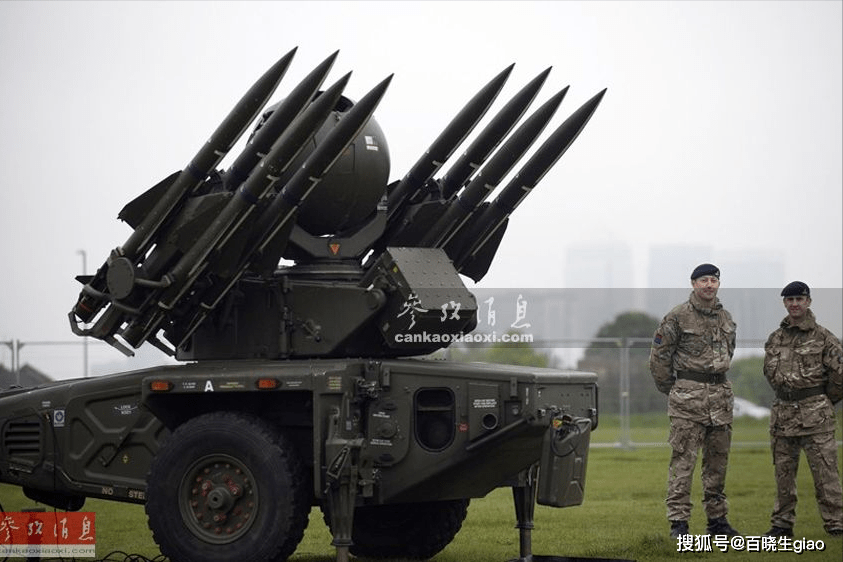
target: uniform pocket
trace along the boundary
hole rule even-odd
[[[678,379],[671,390],[668,397],[668,415],[682,418],[693,419],[708,415],[707,391],[705,385],[683,379]]]
[[[803,375],[810,375],[822,367],[822,355],[823,347],[822,342],[812,341],[802,345],[795,347],[793,351],[797,360]]]
[[[828,424],[833,418],[833,407],[827,397],[821,395],[804,400],[799,403],[800,419],[800,425],[806,429],[818,428]]]
[[[828,471],[836,470],[837,465],[836,458],[837,453],[835,443],[834,432],[826,432],[828,433],[817,434],[813,436],[811,446],[815,448],[814,457],[820,460],[824,464],[823,468]]]
[[[699,357],[705,350],[709,346],[704,332],[696,329],[687,329],[683,332],[681,342],[679,347],[685,352],[694,357]]]

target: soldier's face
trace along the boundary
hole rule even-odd
[[[804,318],[811,303],[811,298],[800,294],[800,296],[791,296],[783,298],[783,303],[788,313],[791,320],[798,323]]]
[[[717,277],[710,275],[706,275],[698,278],[692,281],[692,286],[694,291],[698,298],[706,302],[714,300],[720,285],[720,281]]]

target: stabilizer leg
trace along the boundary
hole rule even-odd
[[[332,544],[336,549],[336,562],[349,562],[350,548],[353,544],[352,538],[353,520],[360,477],[358,467],[359,452],[363,444],[363,438],[349,439],[342,436],[340,419],[342,411],[348,412],[348,401],[346,400],[342,408],[335,408],[330,418],[329,436],[325,448],[327,458],[331,459],[327,466],[325,495],[330,518],[330,525],[333,536]]]
[[[533,562],[531,532],[534,527],[534,515],[536,503],[536,484],[538,469],[538,463],[528,469],[519,473],[516,484],[512,486],[513,496],[517,521],[516,526],[519,531],[520,555],[518,562]]]
[[[336,548],[336,562],[349,562],[349,548],[353,544],[352,537],[353,519],[356,494],[356,485],[352,485],[351,478],[341,477],[339,481],[330,487],[327,497],[333,535],[332,545]]]

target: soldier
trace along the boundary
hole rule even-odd
[[[731,384],[726,377],[736,344],[736,325],[716,296],[720,285],[720,270],[712,264],[700,264],[691,274],[692,291],[688,301],[673,308],[665,317],[655,333],[650,356],[650,370],[657,388],[669,396],[668,413],[670,420],[669,442],[672,448],[668,478],[667,511],[671,536],[675,538],[688,533],[688,523],[691,513],[691,483],[699,449],[703,451],[702,471],[703,501],[708,520],[707,530],[709,534],[734,536],[740,534],[727,522],[728,505],[724,490],[732,430],[731,426],[734,400]]]
[[[770,421],[771,444],[777,489],[777,494],[771,518],[772,527],[766,534],[770,536],[793,536],[797,498],[796,479],[800,450],[804,449],[813,477],[818,508],[826,531],[831,535],[843,535],[843,493],[838,473],[835,437],[835,413],[833,404],[843,399],[843,360],[840,341],[828,330],[818,324],[812,311],[809,287],[804,282],[794,281],[782,289],[783,304],[789,314],[769,337],[765,345],[764,374],[776,394]]]

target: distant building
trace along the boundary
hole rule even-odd
[[[666,244],[650,246],[647,281],[646,286],[650,288],[663,288],[690,287],[690,274],[697,265],[708,262],[716,263],[710,246]]]
[[[52,378],[31,366],[25,363],[20,369],[19,378],[19,383],[21,387],[32,387],[54,381]],[[8,389],[18,384],[18,375],[4,366],[0,364],[0,389]]]
[[[785,278],[785,264],[774,250],[755,250],[753,251],[726,251],[717,263],[723,272],[728,272],[729,287],[755,288],[784,287],[790,280]]]
[[[645,311],[660,320],[674,306],[687,299],[691,291],[690,274],[697,265],[708,262],[714,262],[711,247],[707,246],[669,244],[671,245],[655,245],[650,247],[647,280],[647,291],[644,306]]]
[[[763,249],[714,251],[711,247],[696,245],[657,245],[651,247],[648,274],[648,288],[645,309],[651,315],[661,318],[674,306],[686,300],[691,291],[690,273],[699,263],[711,262],[721,269],[721,288],[718,296],[725,306],[731,313],[738,326],[738,339],[757,352],[765,339],[778,325],[786,313],[780,304],[780,288],[786,284],[784,263],[775,252]],[[823,304],[833,315],[840,305],[838,298],[824,299]]]
[[[634,275],[631,250],[628,244],[618,241],[609,242],[588,242],[570,245],[566,253],[564,276],[566,288],[628,288],[632,286]]]
[[[638,297],[639,291],[634,290],[634,272],[631,248],[625,241],[592,241],[570,245],[566,253],[564,276],[566,289],[560,293],[565,297],[561,302],[556,293],[555,312],[551,321],[555,323],[553,331],[563,337],[576,338],[589,338],[594,336],[602,325],[610,321],[619,313],[642,308]]]

